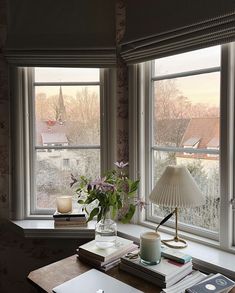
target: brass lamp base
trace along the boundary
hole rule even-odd
[[[186,248],[187,246],[187,242],[184,240],[178,237],[173,237],[175,238],[165,240],[161,240],[162,243],[171,248],[177,249]]]

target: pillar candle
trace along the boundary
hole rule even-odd
[[[68,213],[72,212],[72,196],[61,196],[56,198],[57,210],[60,213]]]
[[[153,265],[159,263],[161,259],[161,241],[160,236],[158,233],[154,232],[147,232],[140,235],[140,257],[142,262],[148,264]]]

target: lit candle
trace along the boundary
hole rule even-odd
[[[56,198],[57,210],[60,213],[70,213],[72,210],[72,196],[61,196]]]
[[[151,265],[157,264],[160,262],[161,258],[161,239],[159,234],[155,232],[147,232],[140,235],[140,257],[142,262]]]

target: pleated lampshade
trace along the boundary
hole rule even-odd
[[[201,205],[205,203],[205,198],[187,168],[183,166],[167,166],[165,170],[160,178],[156,184],[149,197],[150,201],[158,205],[170,207],[182,207],[186,208],[193,207]]]

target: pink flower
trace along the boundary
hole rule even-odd
[[[136,206],[138,206],[142,212],[143,208],[144,210],[146,206],[147,205],[145,201],[144,203],[144,201],[140,199],[136,199],[135,202]]]
[[[128,163],[124,163],[123,161],[119,162],[115,162],[114,164],[119,168],[122,169],[128,165],[130,163],[126,162]]]
[[[114,185],[109,183],[105,181],[106,179],[106,177],[102,177],[104,178],[97,178],[95,181],[91,182],[91,185],[97,189],[101,190],[102,191],[109,191],[114,189]]]

